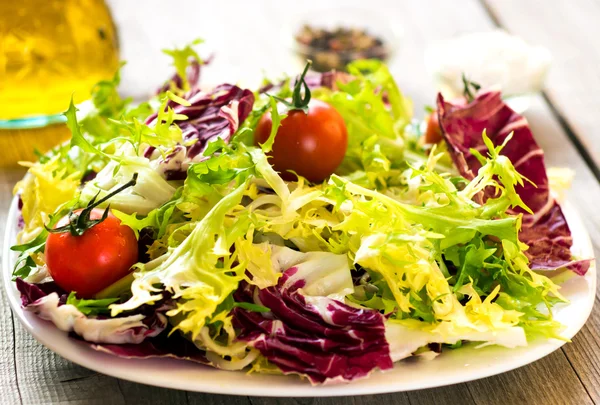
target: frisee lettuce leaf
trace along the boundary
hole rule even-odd
[[[403,161],[402,157],[404,146],[402,135],[405,127],[410,121],[412,114],[412,104],[407,98],[403,96],[386,65],[379,61],[373,60],[364,60],[351,63],[347,69],[353,78],[347,83],[337,83],[337,90],[322,89],[314,92],[314,97],[330,103],[342,116],[346,124],[348,132],[348,147],[344,161],[338,170],[338,174],[349,174],[356,171],[369,171],[374,169],[373,162],[376,159],[380,161]],[[388,166],[384,162],[383,167]]]
[[[111,305],[111,315],[115,316],[121,312],[134,309],[144,304],[154,303],[164,297],[156,285],[160,285],[177,300],[177,307],[167,312],[167,316],[180,318],[175,328],[196,338],[206,323],[207,318],[211,317],[219,304],[236,289],[240,277],[239,272],[243,270],[239,264],[235,265],[229,252],[228,231],[224,222],[225,214],[240,202],[246,183],[242,183],[229,194],[221,199],[202,220],[197,223],[191,233],[178,247],[167,252],[163,261],[157,268],[138,273],[131,286],[132,296],[126,303]],[[222,263],[221,267],[217,268],[217,263]]]
[[[72,135],[70,143],[70,147],[77,147],[86,153],[107,157],[109,156],[86,139],[81,129],[81,125],[77,119],[77,111],[80,111],[75,106],[72,97],[68,109],[63,113],[67,120],[66,124]]]
[[[75,292],[71,292],[67,297],[66,304],[75,306],[80,312],[87,316],[92,316],[108,314],[110,313],[109,306],[120,299],[118,298],[92,299],[78,299]]]
[[[48,234],[46,230],[42,230],[34,239],[22,244],[11,246],[11,250],[20,253],[16,261],[12,275],[13,282],[19,277],[22,278],[27,278],[33,270],[37,268],[38,264],[33,257],[35,255],[44,251],[46,241]]]
[[[268,138],[261,146],[263,152],[268,153],[272,150],[276,135],[281,123],[287,116],[286,114],[279,114],[277,103],[277,100],[272,96],[270,96],[269,99],[270,100],[269,104],[270,108],[267,112],[271,114],[271,130]]]
[[[193,60],[200,64],[203,63],[202,59],[194,48],[194,46],[198,45],[204,42],[202,39],[198,38],[181,48],[165,49],[162,52],[172,58],[172,64],[175,68],[178,76],[181,78],[182,82],[181,90],[186,91],[190,89],[190,84],[187,77],[187,68],[191,60]]]

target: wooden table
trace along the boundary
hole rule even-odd
[[[447,1],[370,0],[343,2],[347,6],[371,6],[404,29],[405,34],[396,60],[392,68],[403,90],[414,99],[417,116],[422,116],[422,105],[433,103],[435,93],[423,62],[423,49],[430,41],[445,38],[463,31],[484,30],[500,26],[552,51],[555,59],[545,92],[535,99],[526,115],[539,142],[545,150],[547,165],[568,167],[577,171],[569,197],[585,219],[597,255],[600,251],[600,171],[598,167],[600,147],[593,144],[600,121],[600,75],[597,70],[600,60],[600,50],[595,46],[599,34],[600,3],[593,0],[560,1],[556,0],[461,0]],[[255,405],[303,403],[336,404],[348,401],[355,404],[581,404],[600,403],[600,306],[596,306],[587,324],[571,343],[543,359],[514,371],[477,381],[436,389],[413,392],[351,398],[281,399],[219,396],[155,388],[101,375],[71,363],[47,350],[26,333],[11,314],[2,291],[0,303],[0,404],[7,404],[186,404],[248,404]],[[156,1],[146,2],[139,18],[124,9],[136,6],[129,2],[112,2],[117,23],[128,24],[121,29],[125,58],[136,58],[135,39],[140,39],[142,22],[154,15],[154,28],[161,28],[160,37],[173,33],[173,38],[204,36],[218,40],[218,54],[213,69],[224,72],[260,72],[261,66],[274,66],[283,70],[288,67],[281,57],[288,52],[282,45],[277,33],[285,17],[306,6],[320,3],[315,0],[301,2],[232,0],[211,5],[206,2],[178,2],[178,12],[155,11],[161,6]],[[19,170],[0,171],[0,212],[6,212],[14,183],[24,174]],[[2,215],[0,222],[1,227],[6,218]],[[129,71],[126,78],[137,73]]]

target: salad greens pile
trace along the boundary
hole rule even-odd
[[[552,319],[551,306],[565,301],[553,280],[531,269],[526,244],[519,240],[524,218],[532,213],[519,192],[529,181],[530,173],[519,173],[504,151],[511,148],[511,135],[501,140],[478,130],[479,140],[484,147],[473,151],[472,176],[456,164],[453,144],[424,145],[419,123],[413,119],[411,101],[402,94],[387,67],[379,61],[358,61],[348,65],[348,73],[330,77],[312,76],[312,97],[330,103],[342,116],[348,129],[348,147],[342,166],[322,184],[312,184],[298,175],[297,181],[285,182],[269,163],[268,157],[285,114],[276,99],[290,97],[289,81],[272,87],[268,94],[223,84],[211,91],[201,91],[193,79],[202,61],[190,47],[172,54],[178,74],[148,102],[136,105],[118,95],[119,75],[94,87],[91,112],[80,115],[72,103],[65,114],[72,136],[70,143],[59,146],[29,166],[29,175],[14,188],[21,201],[22,229],[18,237],[20,257],[15,272],[25,304],[43,317],[54,320],[64,306],[75,307],[77,317],[91,321],[59,326],[83,336],[98,348],[108,343],[128,344],[180,336],[193,343],[205,363],[228,370],[250,367],[253,371],[301,374],[313,381],[350,380],[368,375],[374,368],[389,369],[395,361],[419,353],[455,348],[468,341],[512,347],[522,346],[537,336],[560,339],[561,325]],[[63,303],[41,292],[39,285],[51,282],[45,269],[44,244],[50,228],[71,209],[85,207],[93,198],[100,199],[130,181],[137,174],[136,184],[108,199],[113,213],[139,237],[141,259],[131,274],[91,299],[78,299],[72,292]],[[260,146],[254,143],[254,132],[261,116],[270,111],[273,123],[271,138]],[[445,137],[452,137],[452,125],[440,115]],[[160,348],[168,354],[168,343]]]

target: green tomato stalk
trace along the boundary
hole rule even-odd
[[[100,205],[119,193],[130,187],[135,186],[138,176],[136,172],[130,181],[104,197],[97,201],[96,200],[98,194],[92,198],[92,199],[79,215],[76,214],[72,208],[67,215],[69,220],[69,224],[53,229],[45,225],[46,230],[51,233],[62,233],[69,232],[73,236],[81,236],[88,230],[99,223],[103,222],[108,216],[110,209],[110,205],[107,206],[101,218],[92,220],[90,216],[93,209]]]

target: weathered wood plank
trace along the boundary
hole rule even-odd
[[[566,355],[571,365],[586,388],[589,394],[596,404],[600,402],[600,384],[598,376],[600,375],[600,349],[598,343],[598,336],[600,336],[600,315],[598,309],[592,312],[590,319],[579,334],[574,337],[572,343],[568,344],[563,347],[563,351]],[[600,306],[600,301],[597,296],[595,304],[596,309]]]
[[[188,403],[187,393],[184,391],[180,391],[146,385],[118,379],[115,379],[125,400],[124,403],[130,405],[135,403],[152,405],[175,404],[183,405]],[[231,401],[231,405],[237,405],[237,404]],[[212,400],[206,403],[213,403]]]
[[[188,392],[187,397],[188,405],[205,405],[209,404],[214,405],[252,405],[251,401],[248,397],[240,396],[234,396],[218,395]]]
[[[545,46],[553,53],[554,61],[546,85],[545,91],[552,103],[560,112],[578,137],[591,153],[596,163],[600,165],[600,145],[597,141],[597,134],[598,123],[597,112],[600,107],[600,100],[597,95],[600,91],[600,76],[597,71],[600,64],[600,51],[597,45],[597,40],[600,35],[600,28],[597,23],[600,18],[600,3],[593,0],[557,1],[535,0],[484,0],[490,10],[502,26],[532,43]]]
[[[21,325],[16,325],[15,330],[16,341],[15,346],[16,355],[15,362],[18,382],[21,391],[23,404],[58,404],[70,401],[85,401],[91,404],[125,404],[124,398],[118,387],[117,380],[94,372],[74,364],[51,352],[34,340]]]
[[[467,384],[458,384],[456,385],[443,387],[432,389],[409,392],[407,394],[411,405],[439,404],[450,405],[464,405],[477,404],[474,400]]]
[[[552,354],[528,366],[510,372],[469,383],[469,388],[477,404],[495,405],[518,404],[594,404],[561,351],[557,351]]]
[[[15,365],[15,339],[12,314],[8,306],[4,289],[0,287],[0,399],[4,402],[17,404],[21,402],[20,393],[16,376]],[[13,185],[22,176],[23,170],[13,170],[9,171],[0,171],[0,212],[4,213],[8,209]],[[6,215],[0,215],[0,241],[4,240],[4,225],[6,221]]]
[[[406,393],[396,393],[394,394],[376,395],[335,398],[337,397],[329,398],[266,398],[250,397],[251,405],[334,405],[342,402],[349,405],[379,405],[383,404],[390,405],[416,405],[410,401]]]
[[[21,402],[20,392],[17,381],[14,361],[15,357],[14,332],[12,315],[10,309],[7,308],[5,292],[0,290],[0,322],[2,326],[0,328],[0,398],[10,403],[16,404]]]

